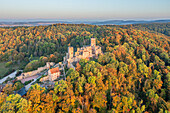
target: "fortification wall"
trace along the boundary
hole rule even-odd
[[[18,75],[17,80],[19,80],[27,78],[35,75],[46,69],[50,69],[48,68],[56,63],[51,62],[47,62],[45,66],[44,67],[40,67],[36,70],[24,73],[22,73],[19,77]]]
[[[49,76],[46,76],[42,78],[41,77],[40,82],[43,82],[49,80]]]

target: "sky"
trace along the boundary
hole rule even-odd
[[[122,19],[126,20],[131,19],[141,20],[148,19],[150,20],[155,19],[170,19],[170,0],[0,0],[0,19],[48,19],[69,20],[99,20]]]

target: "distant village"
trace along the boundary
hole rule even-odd
[[[36,70],[24,73],[21,73],[21,75],[16,77],[17,78],[15,79],[22,81],[20,82],[24,83],[31,80],[31,82],[30,83],[26,85],[18,91],[16,93],[20,94],[21,96],[25,95],[28,90],[31,86],[33,84],[38,81],[42,83],[42,84],[39,85],[46,88],[51,87],[53,87],[56,80],[66,79],[66,74],[64,73],[67,73],[65,67],[68,68],[73,68],[75,71],[75,64],[81,60],[79,59],[87,59],[94,58],[98,58],[99,54],[103,54],[100,46],[96,46],[96,40],[95,38],[91,38],[91,42],[89,46],[84,46],[81,48],[76,48],[76,50],[75,52],[73,47],[68,47],[68,53],[65,54],[67,55],[63,58],[63,62],[60,62],[56,64],[53,62],[47,62],[45,66],[44,67],[40,67]],[[5,77],[4,79],[0,80],[0,90],[1,92],[4,86],[3,81],[5,81]],[[10,77],[13,78],[16,76],[14,76]],[[12,73],[15,74],[16,74],[16,72]],[[9,85],[9,82],[8,83]]]

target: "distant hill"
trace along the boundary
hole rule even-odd
[[[22,26],[33,26],[48,25],[59,23],[72,24],[84,24],[99,25],[121,25],[136,24],[141,24],[156,23],[165,23],[170,22],[170,18],[169,20],[138,20],[140,21],[136,20],[115,20],[99,21],[69,21],[65,20],[67,21],[53,20],[21,20],[16,21],[10,20],[12,21],[8,20],[9,21],[4,20],[0,20],[0,27],[7,27]]]
[[[63,21],[29,21],[31,22],[28,21],[24,22],[26,21],[16,22],[6,22],[2,21],[1,23],[0,21],[0,27],[9,27],[22,26],[36,26],[45,25],[49,25],[59,23],[64,23],[71,24],[71,22]]]
[[[105,21],[92,23],[90,24],[99,25],[121,25],[134,24],[140,24],[153,23],[165,23],[170,22],[170,20],[147,20],[143,21],[129,20],[108,20],[110,21]]]

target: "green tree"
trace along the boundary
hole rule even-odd
[[[26,100],[27,99],[22,98],[19,94],[13,95],[15,94],[12,94],[7,97],[6,98],[6,102],[3,103],[1,107],[0,111],[4,113],[14,113],[12,112],[21,113],[28,113],[29,112],[28,109],[30,108],[31,104],[31,102]]]

